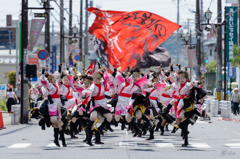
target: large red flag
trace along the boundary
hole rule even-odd
[[[140,61],[145,58],[148,54],[154,51],[156,47],[166,40],[173,32],[181,27],[181,26],[153,13],[146,11],[134,11],[130,12],[101,10],[93,7],[89,8],[88,7],[88,11],[94,13],[96,16],[95,21],[89,29],[89,33],[94,34],[96,38],[104,42],[105,46],[104,48],[108,58],[110,65],[110,69],[113,69],[113,67],[119,66],[121,67],[121,71],[126,69],[129,64],[132,67],[137,64],[140,64]]]
[[[87,70],[93,69],[93,63],[91,63]],[[92,75],[92,70],[88,73],[91,75]]]

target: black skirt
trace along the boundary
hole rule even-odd
[[[111,113],[110,110],[108,110],[100,106],[95,108],[90,112],[96,111],[102,115],[103,117],[104,114]]]
[[[11,106],[16,104],[15,103],[15,102],[14,98],[8,98],[8,100],[6,104],[7,104],[7,107],[8,111],[11,111]]]

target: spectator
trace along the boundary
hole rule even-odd
[[[240,94],[238,92],[238,88],[235,88],[233,91],[232,95],[231,96],[230,101],[233,102],[233,114],[235,115],[239,114],[239,109],[238,108],[240,100]]]
[[[34,84],[30,90],[30,99],[31,97],[30,105],[31,109],[34,107],[36,107],[36,102],[39,92],[35,85]]]
[[[17,84],[17,87],[14,92],[15,92],[16,97],[17,96],[19,103],[16,104],[19,104],[20,103],[21,93],[21,89],[20,84]]]
[[[9,88],[8,90],[5,98],[7,99],[7,102],[6,102],[9,115],[11,115],[11,106],[15,104],[15,101],[14,100],[15,98],[18,103],[18,99],[14,92],[13,93],[12,88]]]
[[[7,93],[11,87],[10,83],[8,83],[7,86]]]

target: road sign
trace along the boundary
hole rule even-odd
[[[79,48],[75,48],[74,50],[75,54],[80,54],[81,53],[81,49]]]
[[[48,53],[46,50],[39,50],[37,54],[39,59],[42,60],[46,60],[47,59],[49,54]]]
[[[200,72],[204,74],[205,73],[207,73],[208,68],[206,67],[200,67]]]
[[[80,61],[81,58],[80,55],[75,55],[74,59],[77,61]]]
[[[6,96],[6,85],[4,84],[0,84],[0,96]]]
[[[53,73],[58,69],[56,69],[57,67],[56,68],[57,62],[56,64],[57,56],[57,46],[51,46],[50,53],[50,62],[51,60],[50,65],[50,69],[51,67],[50,72]]]
[[[34,13],[34,17],[47,17],[47,13]]]

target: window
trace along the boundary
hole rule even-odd
[[[210,49],[210,56],[212,56],[212,49]]]

